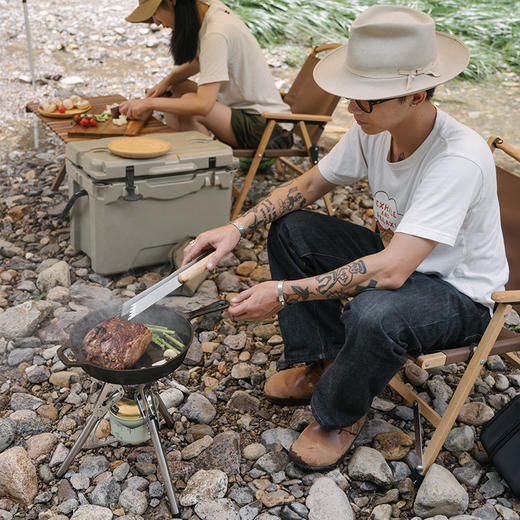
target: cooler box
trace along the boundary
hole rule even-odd
[[[113,138],[69,142],[66,147],[66,165],[70,200],[65,211],[70,211],[71,223],[71,246],[89,255],[94,271],[101,274],[111,274],[127,271],[133,268],[167,262],[170,247],[188,235],[195,236],[200,232],[229,222],[233,173],[230,167],[233,162],[231,147],[197,132],[166,133],[146,135],[171,142],[171,150],[165,155],[150,159],[130,159],[119,157],[108,151],[107,146]]]

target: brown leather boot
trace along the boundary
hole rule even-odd
[[[310,403],[313,392],[316,385],[332,364],[333,360],[322,360],[306,366],[297,367],[284,370],[274,375],[267,380],[264,386],[264,392],[268,400],[276,404],[285,405],[300,405]]]
[[[308,470],[320,471],[332,469],[338,464],[347,452],[355,439],[363,427],[366,417],[366,415],[352,425],[339,429],[328,429],[321,426],[315,421],[305,428],[298,438],[292,445],[288,456],[299,466]]]

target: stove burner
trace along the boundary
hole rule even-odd
[[[97,444],[94,438],[94,434],[99,423],[114,404],[129,396],[136,402],[141,418],[145,421],[156,455],[170,505],[170,510],[174,516],[179,514],[178,507],[164,451],[162,447],[159,435],[159,412],[163,417],[168,428],[173,428],[174,422],[162,400],[150,384],[142,384],[137,386],[125,387],[105,382],[96,401],[92,414],[74,445],[56,473],[57,477],[63,476],[91,433],[93,443]]]

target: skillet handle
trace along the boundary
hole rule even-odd
[[[220,311],[224,310],[229,307],[229,302],[225,300],[219,300],[201,308],[191,311],[184,313],[187,320],[190,320],[194,318],[208,314],[212,312]]]
[[[68,355],[65,355],[65,351],[71,348],[67,346],[62,346],[58,349],[57,353],[58,357],[63,364],[70,368],[71,367],[81,367],[85,364],[75,358],[71,359]]]

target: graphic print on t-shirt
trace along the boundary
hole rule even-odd
[[[402,216],[398,211],[396,199],[390,197],[385,191],[377,191],[374,196],[374,213],[377,225],[380,231],[381,235],[391,239],[391,235],[393,235]],[[387,240],[382,241],[386,244]]]

